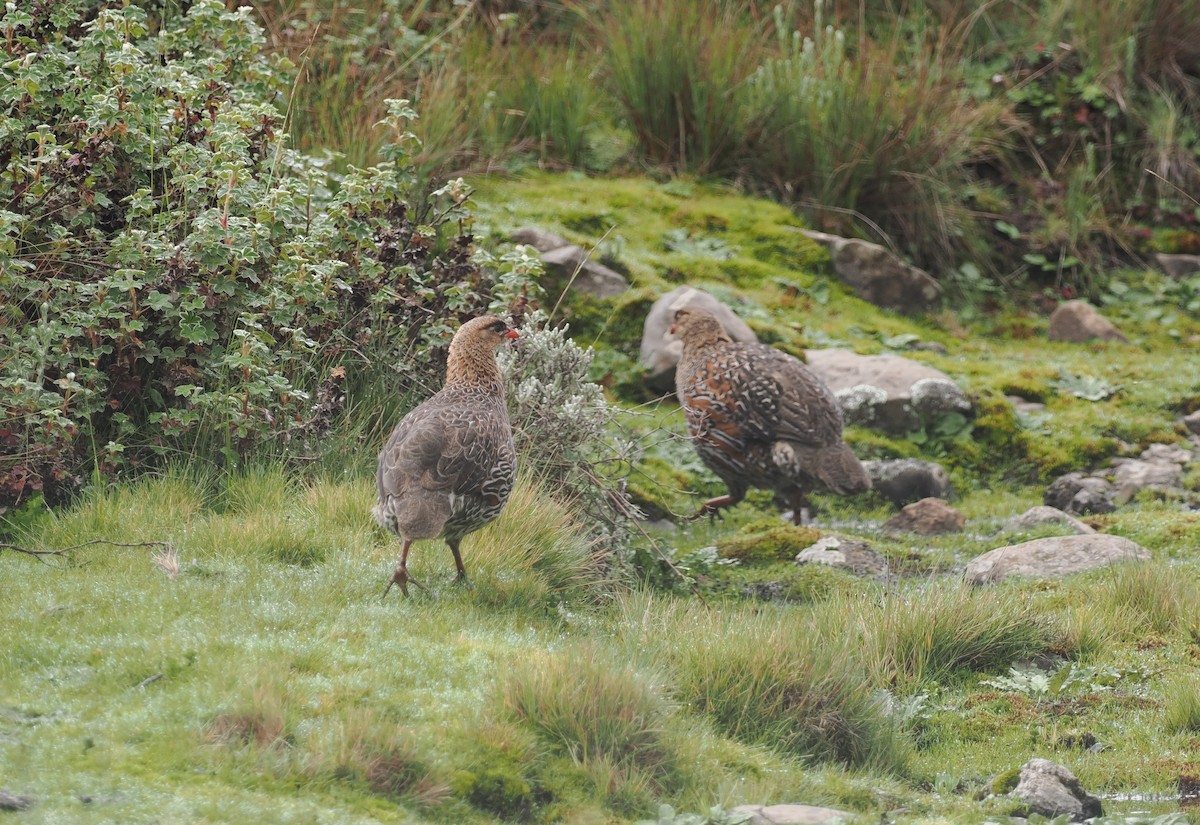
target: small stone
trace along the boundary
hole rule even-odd
[[[748,825],[826,825],[826,823],[852,822],[859,818],[854,813],[830,808],[795,804],[779,804],[770,806],[754,805],[741,805],[734,808],[729,812],[735,814],[750,814]]]
[[[910,532],[922,535],[933,535],[960,532],[965,525],[965,516],[942,499],[929,497],[908,505],[882,525],[885,532]]]
[[[1190,463],[1194,453],[1178,444],[1170,443],[1151,443],[1141,454],[1141,460],[1156,462],[1172,462],[1182,465]]]
[[[1200,255],[1182,254],[1156,253],[1155,258],[1160,268],[1171,277],[1178,279],[1186,278],[1200,271]]]
[[[1007,395],[1006,398],[1016,412],[1030,414],[1044,412],[1046,404],[1040,402],[1034,401],[1015,395]]]
[[[591,259],[586,251],[578,245],[568,245],[542,253],[542,260],[547,269],[562,278],[570,280],[570,288],[601,298],[611,298],[628,290],[628,282],[623,275]]]
[[[944,384],[926,384],[924,390],[917,389],[918,398],[925,391],[933,410],[934,399],[957,398],[952,404],[956,411],[970,412],[970,406],[965,395],[944,372],[914,360],[891,353],[861,355],[845,349],[807,349],[805,355],[809,365],[837,396],[848,420],[895,434],[903,434],[920,428],[922,421],[914,404],[913,391],[924,381],[944,382]],[[960,402],[966,402],[965,410]]]
[[[1196,410],[1195,412],[1185,416],[1181,419],[1188,431],[1193,434],[1200,435],[1200,410]]]
[[[1113,502],[1114,490],[1111,484],[1104,479],[1073,472],[1060,477],[1053,482],[1043,494],[1044,504],[1075,515],[1112,512],[1116,508]]]
[[[927,379],[918,380],[910,388],[911,404],[923,420],[930,421],[950,413],[969,415],[973,409],[971,403],[961,389],[952,381],[944,379]]]
[[[545,253],[571,244],[567,239],[553,232],[536,227],[523,227],[513,232],[510,237],[513,242],[532,246],[540,253]]]
[[[840,280],[849,286],[863,299],[877,306],[911,314],[925,312],[936,306],[941,299],[942,289],[939,283],[926,272],[903,261],[883,246],[858,239],[847,238],[810,230],[800,230],[802,234],[823,245],[829,250],[834,271]]]
[[[1070,770],[1063,766],[1046,759],[1034,758],[1021,767],[1019,783],[1011,794],[1028,805],[1032,812],[1050,818],[1066,815],[1073,821],[1081,821],[1102,815],[1102,806],[1100,800],[1084,791],[1080,782]]]
[[[1084,342],[1096,339],[1121,341],[1128,343],[1128,338],[1086,301],[1074,300],[1059,305],[1050,317],[1048,333],[1049,340],[1071,342]]]
[[[801,551],[795,558],[797,564],[816,563],[847,570],[861,576],[878,577],[887,574],[887,561],[864,540],[831,535],[823,537],[809,547]]]
[[[0,811],[19,811],[29,809],[34,803],[33,797],[24,795],[15,794],[5,789],[0,789]]]
[[[939,464],[912,458],[894,460],[862,462],[872,481],[875,490],[898,507],[929,497],[947,499],[952,491],[948,474]]]

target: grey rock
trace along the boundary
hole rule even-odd
[[[29,809],[34,803],[33,797],[24,795],[15,794],[5,789],[0,789],[0,811],[19,811]]]
[[[1079,300],[1072,300],[1059,305],[1052,314],[1049,321],[1048,338],[1055,341],[1076,342],[1084,342],[1096,339],[1128,342],[1127,337],[1087,302]]]
[[[1006,398],[1017,413],[1038,413],[1045,410],[1045,404],[1027,399],[1014,395],[1007,395]]]
[[[1141,454],[1141,459],[1148,461],[1173,462],[1182,465],[1188,464],[1192,461],[1194,453],[1178,444],[1170,443],[1151,443]]]
[[[535,227],[524,227],[515,231],[510,235],[510,239],[515,242],[532,246],[540,253],[545,253],[571,244],[567,239],[553,232]]]
[[[591,259],[583,248],[577,245],[568,245],[551,250],[542,254],[542,260],[548,270],[560,277],[571,279],[571,288],[599,298],[611,298],[628,290],[628,282],[623,275]]]
[[[1200,434],[1200,410],[1196,411],[1183,417],[1182,422],[1190,433],[1195,434]]]
[[[910,314],[924,312],[934,308],[941,299],[942,287],[928,273],[901,260],[894,254],[880,245],[857,239],[850,239],[811,230],[800,230],[804,235],[826,247],[829,251],[835,273],[863,299],[877,306]]]
[[[888,393],[881,388],[865,384],[861,384],[849,388],[837,391],[835,395],[842,409],[845,423],[871,427],[881,420],[886,419],[892,422],[894,428],[900,431],[917,428],[913,423],[920,425],[908,406],[888,408],[889,400]]]
[[[1012,795],[1022,801],[1035,813],[1051,818],[1066,815],[1073,821],[1080,821],[1102,815],[1102,806],[1099,799],[1087,793],[1073,773],[1065,767],[1047,759],[1033,758],[1022,766],[1017,787],[1012,791]]]
[[[757,341],[757,337],[747,324],[711,294],[691,287],[681,286],[667,293],[655,301],[648,313],[644,324],[640,350],[640,361],[649,369],[648,384],[658,392],[669,392],[674,390],[674,375],[682,347],[680,341],[668,338],[668,332],[673,322],[674,311],[684,307],[694,307],[712,312],[735,341]]]
[[[922,535],[933,535],[960,532],[965,525],[965,516],[940,498],[928,497],[908,505],[884,523],[883,528],[884,532],[910,532]]]
[[[925,378],[917,381],[910,387],[911,404],[913,408],[923,420],[930,421],[949,413],[968,415],[972,412],[972,405],[963,392],[953,381],[946,379]]]
[[[1200,271],[1200,255],[1158,253],[1154,256],[1159,266],[1165,273],[1174,278],[1179,279],[1185,278]]]
[[[934,341],[916,341],[907,348],[914,351],[927,351],[942,355],[948,355],[948,348],[942,343]]]
[[[1125,503],[1140,491],[1144,489],[1182,492],[1178,485],[1183,473],[1183,467],[1173,462],[1160,460],[1150,461],[1139,459],[1113,459],[1114,476],[1113,483],[1116,489],[1114,503]]]
[[[822,538],[798,554],[794,560],[799,564],[812,563],[823,564],[848,571],[860,576],[880,577],[887,574],[887,561],[865,541],[857,538],[829,535]]]
[[[956,411],[970,412],[969,401],[948,375],[934,368],[895,354],[860,355],[848,349],[805,350],[807,363],[826,383],[839,399],[848,421],[880,429],[893,434],[900,434],[919,429],[922,423],[921,416],[913,403],[913,391],[917,388],[917,396],[929,410],[944,408],[948,404]]]
[[[1092,534],[1096,532],[1093,528],[1069,514],[1050,506],[1041,505],[1033,507],[1009,521],[1009,527],[1014,530],[1030,530],[1048,524],[1061,525],[1072,530],[1076,534]]]
[[[864,462],[864,466],[872,481],[874,489],[898,507],[928,497],[947,499],[953,490],[945,470],[938,464],[913,458],[893,460]]]
[[[1130,561],[1144,561],[1150,558],[1149,551],[1132,541],[1122,537],[1096,533],[1088,535],[1074,535],[1043,538],[994,549],[975,558],[966,567],[963,578],[971,584],[980,585],[997,582],[1012,576],[1043,579],[1063,577],[1075,573]]]
[[[750,814],[749,825],[823,825],[841,822],[853,822],[858,818],[854,813],[830,808],[793,804],[765,805],[741,805],[732,809],[731,814]]]
[[[1053,482],[1042,495],[1044,504],[1072,514],[1105,513],[1116,510],[1113,502],[1114,490],[1111,484],[1104,479],[1085,475],[1079,472],[1073,472],[1060,477]]]

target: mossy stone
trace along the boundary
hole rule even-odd
[[[741,529],[738,534],[717,542],[718,551],[723,558],[737,560],[745,564],[754,564],[793,560],[800,551],[810,546],[820,538],[820,532],[812,528],[786,524],[775,526],[765,530],[760,529],[762,522],[755,522]]]

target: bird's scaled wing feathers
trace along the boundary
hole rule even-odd
[[[753,438],[766,442],[784,440],[804,446],[821,447],[840,441],[843,427],[842,413],[836,399],[825,384],[801,362],[780,352],[772,351],[747,374],[739,396],[738,412],[744,428]]]

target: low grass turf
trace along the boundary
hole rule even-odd
[[[91,493],[75,507],[44,519],[18,541],[26,549],[53,549],[98,539],[132,545],[96,544],[40,560],[10,549],[0,553],[5,643],[0,651],[0,787],[35,798],[29,821],[194,822],[622,822],[650,813],[660,799],[690,811],[746,802],[797,802],[843,806],[872,818],[901,807],[901,821],[980,821],[1016,810],[1004,796],[988,797],[993,780],[1036,754],[1068,764],[1112,811],[1148,808],[1117,796],[1159,799],[1148,810],[1175,811],[1176,783],[1196,769],[1190,673],[1199,657],[1195,559],[1161,557],[1146,565],[1053,582],[970,591],[943,577],[826,588],[804,604],[763,604],[711,589],[707,607],[691,597],[612,589],[597,578],[570,516],[525,479],[501,521],[467,541],[464,556],[475,587],[454,587],[450,554],[437,542],[417,545],[411,567],[431,592],[381,600],[396,545],[367,521],[371,492],[367,481],[299,483],[277,467],[223,480],[178,473]],[[1195,524],[1160,505],[1135,506],[1124,532],[1161,550],[1153,535],[1166,520],[1195,533]],[[940,552],[978,553],[1000,540],[968,535]],[[1070,662],[1074,673],[1052,687],[1018,668],[1039,666],[1050,679]]]
[[[891,438],[857,428],[848,433],[860,455],[936,459],[950,470],[968,530],[946,537],[884,536],[878,528],[895,509],[881,499],[817,497],[821,527],[869,538],[896,574],[883,584],[770,559],[723,564],[716,550],[778,513],[767,494],[756,493],[722,520],[651,529],[657,551],[639,540],[643,571],[659,570],[658,551],[693,576],[706,604],[685,588],[646,590],[618,586],[597,569],[576,515],[524,478],[501,519],[463,544],[473,589],[453,587],[451,555],[441,542],[418,543],[409,566],[431,592],[380,600],[398,545],[370,521],[369,461],[342,461],[353,470],[313,479],[270,465],[220,475],[177,469],[142,481],[90,488],[75,504],[29,521],[8,540],[25,549],[51,550],[103,540],[54,557],[0,549],[0,788],[35,799],[23,818],[32,822],[625,822],[651,815],[660,801],[693,813],[743,803],[821,803],[902,822],[995,821],[1019,809],[1004,793],[1014,768],[1036,755],[1067,764],[1114,815],[1178,812],[1180,791],[1199,773],[1193,672],[1200,657],[1200,515],[1191,510],[1197,473],[1185,474],[1186,494],[1145,494],[1091,524],[1145,545],[1153,561],[1066,579],[963,591],[956,573],[971,556],[1030,537],[1009,532],[1006,519],[1039,502],[1047,479],[1067,469],[1091,469],[1157,441],[1182,442],[1175,418],[1200,403],[1190,358],[1200,327],[1158,275],[1129,274],[1129,299],[1106,307],[1132,344],[1049,345],[1037,312],[980,313],[964,298],[953,313],[915,320],[871,308],[839,287],[785,209],[702,184],[539,176],[485,184],[481,222],[496,233],[537,222],[602,251],[634,281],[632,293],[610,302],[570,301],[562,309],[585,344],[597,343],[598,377],[618,389],[635,387],[640,318],[649,301],[682,280],[708,287],[734,304],[765,339],[792,351],[841,343],[864,353],[888,350],[900,335],[943,343],[948,353],[905,352],[948,373],[974,398],[977,414],[966,430]],[[622,421],[638,445],[629,488],[665,515],[687,513],[720,486],[694,459],[674,405],[626,396]],[[1041,400],[1046,410],[1022,419],[1002,399],[1006,393]]]

